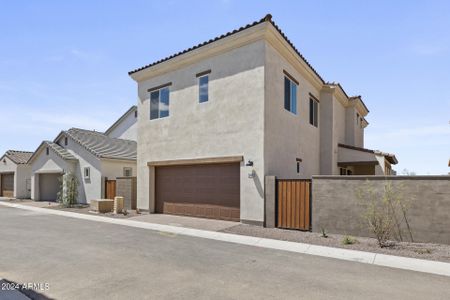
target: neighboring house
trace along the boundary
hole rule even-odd
[[[31,199],[41,201],[53,201],[57,199],[57,194],[60,188],[59,178],[64,174],[69,172],[75,175],[79,181],[78,198],[78,203],[89,203],[91,199],[111,198],[115,196],[113,191],[106,192],[107,181],[114,180],[118,177],[128,177],[135,176],[136,168],[136,141],[111,138],[99,132],[75,128],[60,132],[53,142],[44,141],[33,154],[29,161],[32,169],[31,186]]]
[[[376,150],[372,150],[364,148],[352,146],[344,144],[338,144],[338,164],[340,171],[340,175],[395,175],[395,171],[392,169],[392,165],[398,163],[398,162],[394,154],[386,153]]]
[[[33,153],[32,152],[12,150],[8,150],[0,159],[0,197],[19,198],[30,198],[30,192],[31,188],[30,184],[31,174],[31,167],[27,162]]]
[[[109,128],[105,131],[105,135],[106,135],[112,138],[117,138],[129,140],[137,141],[137,106],[133,106],[122,116]]]
[[[264,221],[265,176],[274,175],[280,178],[309,178],[313,175],[324,174],[339,175],[343,168],[362,174],[375,174],[376,160],[386,170],[396,161],[392,156],[378,152],[362,159],[360,153],[369,154],[364,148],[364,129],[368,124],[365,118],[369,111],[360,96],[349,97],[339,84],[325,82],[268,16],[263,19],[128,73],[138,84],[138,114],[137,207],[155,212],[162,212],[232,220],[260,224]],[[341,145],[356,147],[351,150]]]

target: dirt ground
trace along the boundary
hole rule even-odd
[[[257,226],[240,224],[233,227],[227,228],[221,231],[223,232],[274,239],[312,244],[348,249],[371,252],[408,257],[446,262],[450,262],[450,245],[423,243],[393,242],[393,246],[388,248],[380,248],[376,239],[363,237],[351,237],[355,240],[354,244],[347,245],[343,244],[344,235],[334,234],[328,234],[327,238],[322,237],[322,233],[305,232],[294,230],[287,230],[275,228],[265,228]]]

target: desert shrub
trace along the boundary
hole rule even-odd
[[[348,235],[345,235],[342,240],[342,244],[347,245],[351,245],[356,243],[357,242],[356,238],[353,237]]]
[[[395,240],[403,241],[404,232],[403,228],[403,224],[405,224],[411,241],[413,241],[412,232],[408,221],[407,214],[409,207],[409,201],[403,198],[402,186],[394,187],[390,181],[386,182],[382,189],[375,189],[368,180],[357,192],[357,196],[360,202],[364,205],[365,209],[362,215],[363,220],[367,223],[369,229],[375,236],[380,247],[386,247],[391,245],[390,240],[394,238]]]
[[[326,238],[328,238],[328,235],[324,227],[321,227],[321,237]]]

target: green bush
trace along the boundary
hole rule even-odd
[[[70,207],[76,204],[77,202],[78,191],[78,187],[79,183],[77,177],[73,174],[69,172],[70,173],[65,173],[60,179],[60,190],[58,193],[58,200],[62,206],[66,207]]]
[[[347,245],[351,245],[356,243],[357,241],[354,237],[346,235],[343,237],[342,244]]]

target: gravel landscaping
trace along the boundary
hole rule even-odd
[[[49,209],[59,210],[72,212],[92,215],[96,215],[114,218],[125,219],[142,215],[143,213],[137,214],[135,210],[127,210],[127,215],[121,214],[115,214],[111,212],[107,213],[99,213],[91,210],[90,206],[87,204],[78,204],[71,207],[66,207],[62,206],[57,202],[38,201],[34,201],[29,199],[22,199],[2,198],[0,201],[11,203],[15,203],[25,205],[39,207]]]
[[[88,205],[78,205],[70,207],[66,207],[59,205],[55,206],[50,206],[45,208],[73,212],[93,215],[91,214],[102,216],[114,218],[125,219],[141,215],[137,214],[135,210],[127,210],[127,214],[114,214],[113,212],[103,213],[99,213],[91,210],[90,206]]]
[[[377,243],[377,240],[373,238],[357,237],[352,237],[355,243],[353,244],[344,244],[343,241],[346,236],[337,234],[328,234],[327,238],[322,237],[321,233],[305,232],[294,230],[287,230],[275,228],[265,228],[257,226],[241,224],[220,231],[223,232],[251,236],[312,244],[371,252],[408,257],[446,262],[450,262],[450,245],[422,243],[394,242],[392,247],[386,248],[380,248]]]

